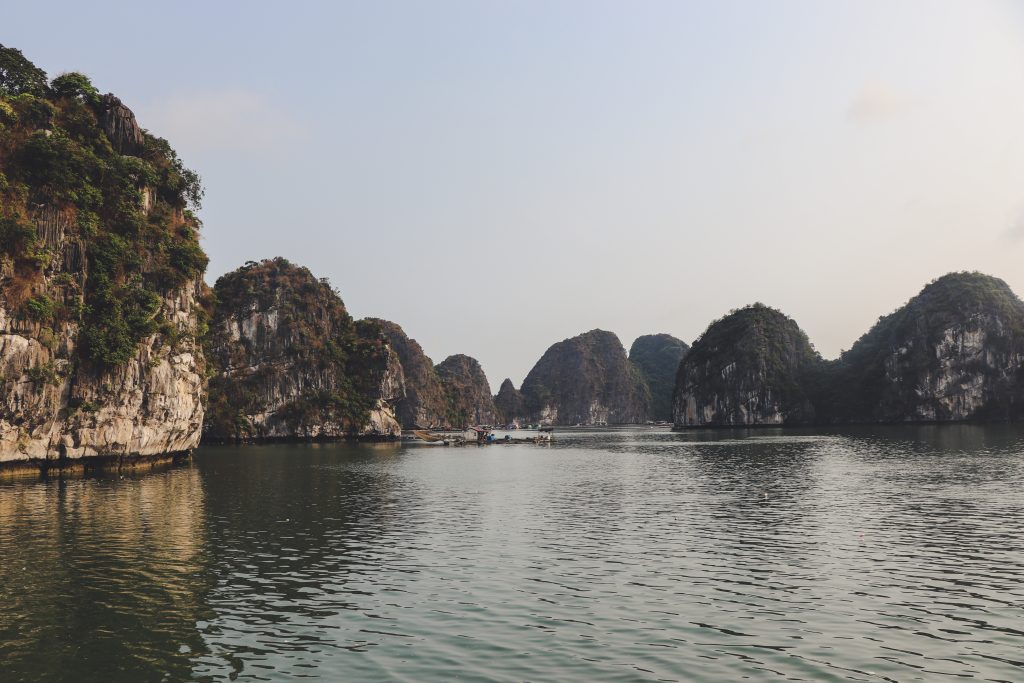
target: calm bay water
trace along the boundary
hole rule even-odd
[[[189,465],[135,476],[0,483],[0,681],[361,680],[448,681],[723,681],[750,680],[861,681],[1024,680],[1024,427],[943,426],[826,432],[761,430],[674,433],[652,429],[565,431],[558,444],[454,448],[390,445],[314,445],[202,448]]]

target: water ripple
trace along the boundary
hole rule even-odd
[[[134,477],[0,484],[0,680],[21,681],[261,680],[678,681],[790,680],[901,681],[1024,680],[1024,430],[1008,427],[948,426],[861,429],[829,432],[763,430],[674,433],[653,429],[565,431],[556,447],[510,446],[459,449],[337,445],[203,449],[190,466]]]

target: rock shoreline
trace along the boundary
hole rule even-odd
[[[73,476],[80,476],[96,473],[123,472],[136,472],[161,469],[187,462],[192,458],[192,450],[179,452],[144,455],[94,455],[75,458],[12,460],[0,462],[0,480],[14,478],[41,478]]]

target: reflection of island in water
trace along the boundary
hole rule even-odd
[[[189,677],[191,653],[203,646],[195,622],[208,617],[203,604],[209,582],[204,567],[203,515],[204,497],[199,471],[189,466],[135,477],[69,479],[0,485],[0,652],[6,680],[153,680],[155,661],[170,680],[185,680]]]

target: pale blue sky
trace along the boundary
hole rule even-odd
[[[929,280],[949,270],[980,269],[1024,292],[1024,17],[1020,4],[981,0],[715,2],[518,2],[226,3],[50,2],[5,6],[0,43],[17,47],[51,74],[79,69],[134,108],[143,126],[167,138],[206,182],[203,243],[211,257],[208,281],[248,260],[282,255],[333,281],[354,316],[381,316],[399,322],[437,362],[454,352],[481,360],[495,389],[506,375],[518,384],[549,344],[595,327],[611,329],[628,345],[639,334],[667,331],[691,343],[711,320],[758,299],[795,317],[826,357],[834,356]]]

